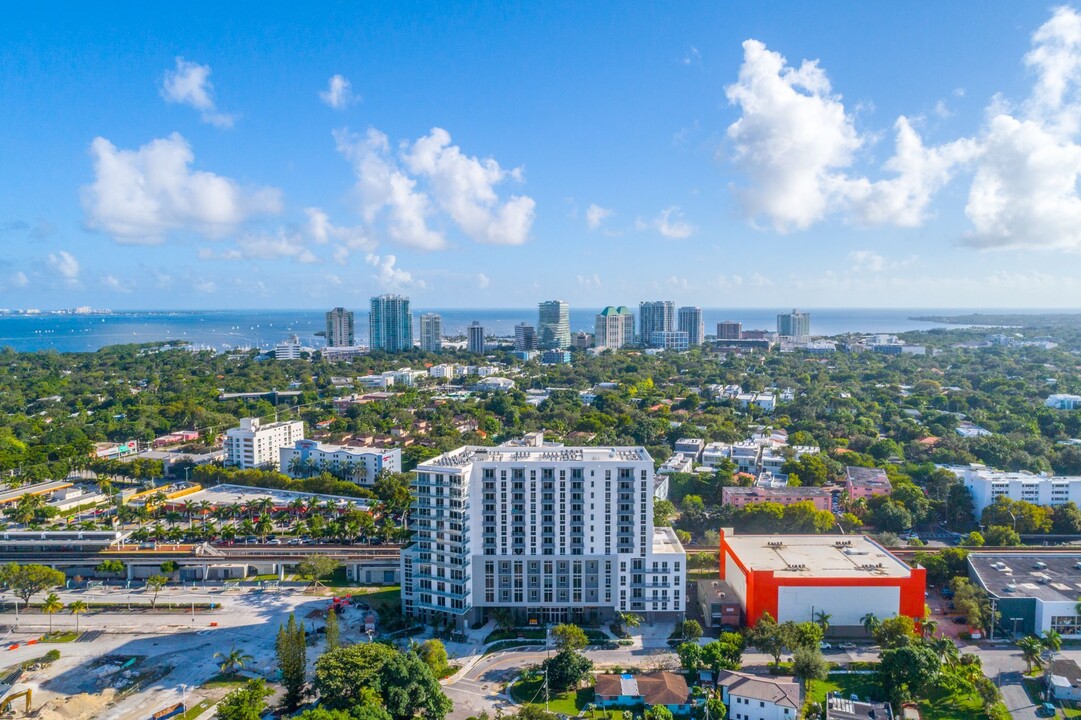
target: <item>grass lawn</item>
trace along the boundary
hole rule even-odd
[[[249,678],[239,675],[229,674],[231,675],[219,674],[212,677],[202,684],[200,687],[205,688],[220,688],[233,689],[246,683]]]
[[[921,717],[925,720],[971,720],[975,718],[986,718],[981,701],[977,695],[950,695],[937,688],[932,688],[918,700]],[[886,695],[880,688],[874,675],[849,675],[831,674],[826,681],[813,681],[807,694],[810,701],[824,704],[827,692],[839,692],[846,697],[853,693],[863,699],[871,698],[876,701],[886,701]]]
[[[579,714],[594,700],[594,689],[590,687],[558,694],[553,694],[549,700],[549,708],[552,713],[559,713],[572,716]],[[517,702],[523,704],[534,704],[544,707],[544,680],[542,676],[532,680],[516,682],[511,689],[511,696]]]
[[[50,643],[67,643],[72,642],[79,637],[81,633],[77,633],[73,631],[63,632],[58,631],[53,633],[48,633],[41,638],[41,642]]]
[[[218,701],[211,699],[204,699],[189,708],[183,713],[178,716],[176,716],[177,720],[194,720],[216,703]]]
[[[368,604],[378,613],[388,612],[393,615],[400,613],[401,609],[401,598],[399,585],[374,588],[350,588],[351,593],[354,597]]]

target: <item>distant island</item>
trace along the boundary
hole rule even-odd
[[[961,315],[931,315],[910,317],[909,320],[939,323],[978,326],[1009,327],[1016,328],[1020,327],[1081,326],[1081,313],[1029,314],[994,314],[972,313]]]

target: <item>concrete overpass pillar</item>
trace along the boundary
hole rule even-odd
[[[278,577],[279,581],[284,581],[285,577],[285,564],[278,564]]]
[[[129,562],[126,566],[127,581],[128,579],[129,583],[133,579],[133,565]]]

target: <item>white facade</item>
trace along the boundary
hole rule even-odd
[[[690,346],[697,346],[703,344],[705,336],[705,329],[702,311],[700,307],[693,306],[679,307],[678,314],[678,318],[677,329],[687,333]]]
[[[1075,410],[1081,408],[1081,396],[1068,394],[1051,394],[1045,401],[1044,405],[1050,408],[1062,410]]]
[[[1007,472],[994,470],[981,465],[972,465],[959,468],[950,468],[961,480],[972,495],[976,517],[979,517],[983,509],[994,503],[997,497],[1004,496],[1012,500],[1022,500],[1036,505],[1055,506],[1071,501],[1081,504],[1081,476],[1056,476],[1036,475],[1026,472]]]
[[[616,610],[681,617],[685,607],[686,555],[671,528],[653,528],[654,472],[651,456],[641,447],[570,447],[543,443],[543,436],[535,434],[518,443],[494,447],[467,446],[420,464],[414,474],[413,544],[402,552],[402,597],[404,613],[428,622],[451,622],[460,629],[482,619],[488,609],[506,608],[539,623],[581,620],[587,616],[610,617]]]
[[[295,335],[275,345],[274,354],[276,360],[297,360],[301,359],[301,353],[304,349],[300,343],[299,338]]]
[[[420,347],[422,351],[429,352],[440,352],[442,349],[442,320],[441,315],[434,313],[421,314],[420,321]]]
[[[291,477],[304,477],[310,475],[312,470],[320,472],[325,468],[335,474],[348,477],[358,484],[372,486],[381,472],[401,472],[401,449],[367,449],[325,444],[312,440],[299,440],[291,447],[283,447],[279,449],[280,470]],[[297,463],[293,462],[296,457]]]
[[[506,392],[512,390],[515,386],[514,381],[504,377],[493,376],[489,376],[480,380],[474,387],[479,391],[487,391]]]
[[[649,301],[639,303],[639,334],[641,342],[646,345],[653,345],[653,332],[671,332],[676,330],[676,318],[675,305],[673,301]]]
[[[721,691],[721,698],[727,709],[727,717],[731,720],[796,720],[802,705],[802,695],[799,684],[787,678],[774,678],[733,671],[722,671],[718,680]]]
[[[256,469],[264,467],[279,468],[279,450],[284,447],[293,445],[296,441],[304,439],[304,426],[302,421],[286,421],[263,425],[258,418],[246,418],[241,420],[239,427],[227,429],[224,444],[224,464],[241,469]]]
[[[650,346],[657,349],[680,351],[684,351],[688,350],[690,345],[688,333],[683,331],[654,331],[650,337]]]
[[[634,344],[635,316],[629,309],[623,306],[608,306],[595,317],[594,345],[599,348],[617,349]]]
[[[396,377],[398,373],[393,371],[388,371],[380,374],[367,375],[356,378],[356,382],[362,386],[368,388],[385,389],[394,385]]]

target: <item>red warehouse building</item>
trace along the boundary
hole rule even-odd
[[[831,633],[862,632],[864,616],[871,612],[881,620],[903,614],[916,619],[924,616],[926,572],[922,567],[911,567],[866,536],[800,535],[736,535],[722,528],[720,538],[720,578],[730,586],[739,599],[745,624],[754,625],[766,611],[778,621],[813,621],[822,611],[830,616]]]

